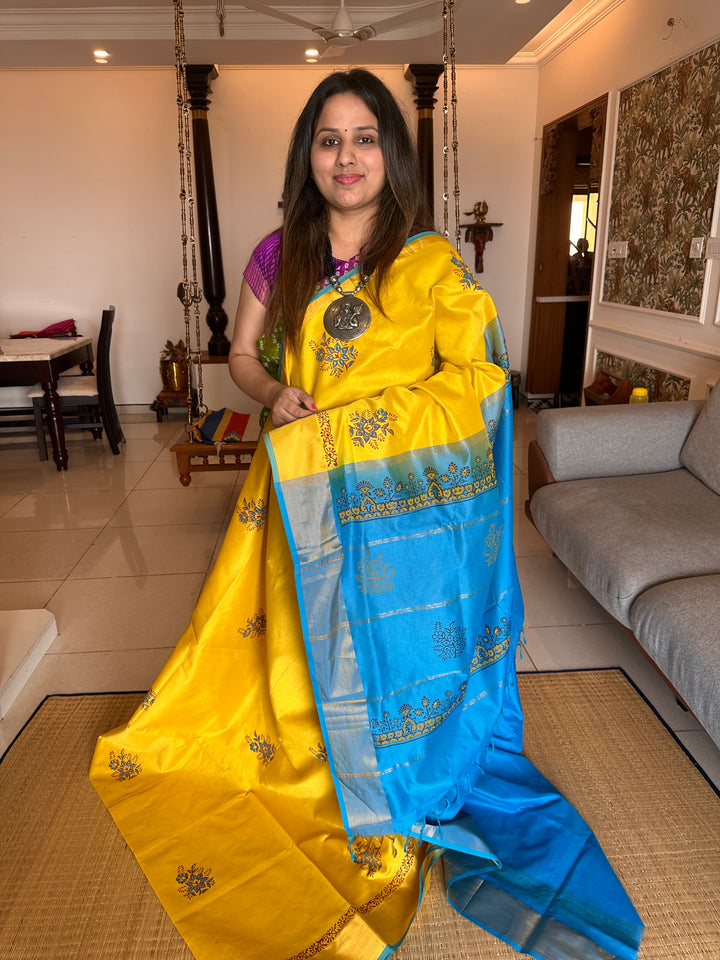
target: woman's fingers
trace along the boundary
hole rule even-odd
[[[308,393],[299,388],[293,387],[286,387],[279,395],[272,408],[271,418],[274,426],[280,426],[314,413],[317,409],[313,399]]]

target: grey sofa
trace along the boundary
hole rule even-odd
[[[719,746],[720,742],[720,383],[708,400],[544,410],[538,414],[536,440],[530,443],[528,470],[530,498],[526,507],[531,520],[560,560],[612,616],[631,633]]]

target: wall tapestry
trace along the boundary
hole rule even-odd
[[[606,260],[603,301],[699,317],[704,273],[704,259],[690,259],[690,238],[709,235],[720,166],[720,43],[715,43],[621,92],[609,224],[609,240],[628,241],[628,258]]]

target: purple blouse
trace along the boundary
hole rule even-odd
[[[256,298],[262,305],[267,307],[278,272],[280,260],[281,230],[277,230],[265,237],[254,249],[243,275]],[[360,254],[348,260],[339,260],[333,257],[333,264],[336,275],[341,276],[360,264]],[[324,286],[330,281],[326,275],[323,279]]]

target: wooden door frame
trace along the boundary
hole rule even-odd
[[[529,395],[557,395],[559,390],[565,322],[565,304],[561,302],[538,303],[537,298],[563,296],[566,292],[572,197],[575,175],[577,138],[579,130],[588,127],[588,118],[593,125],[592,161],[597,165],[597,183],[599,191],[608,101],[608,93],[544,125],[540,178],[538,189],[538,212],[533,277],[532,304],[526,380],[526,390]],[[594,118],[592,111],[600,109],[600,113]]]

